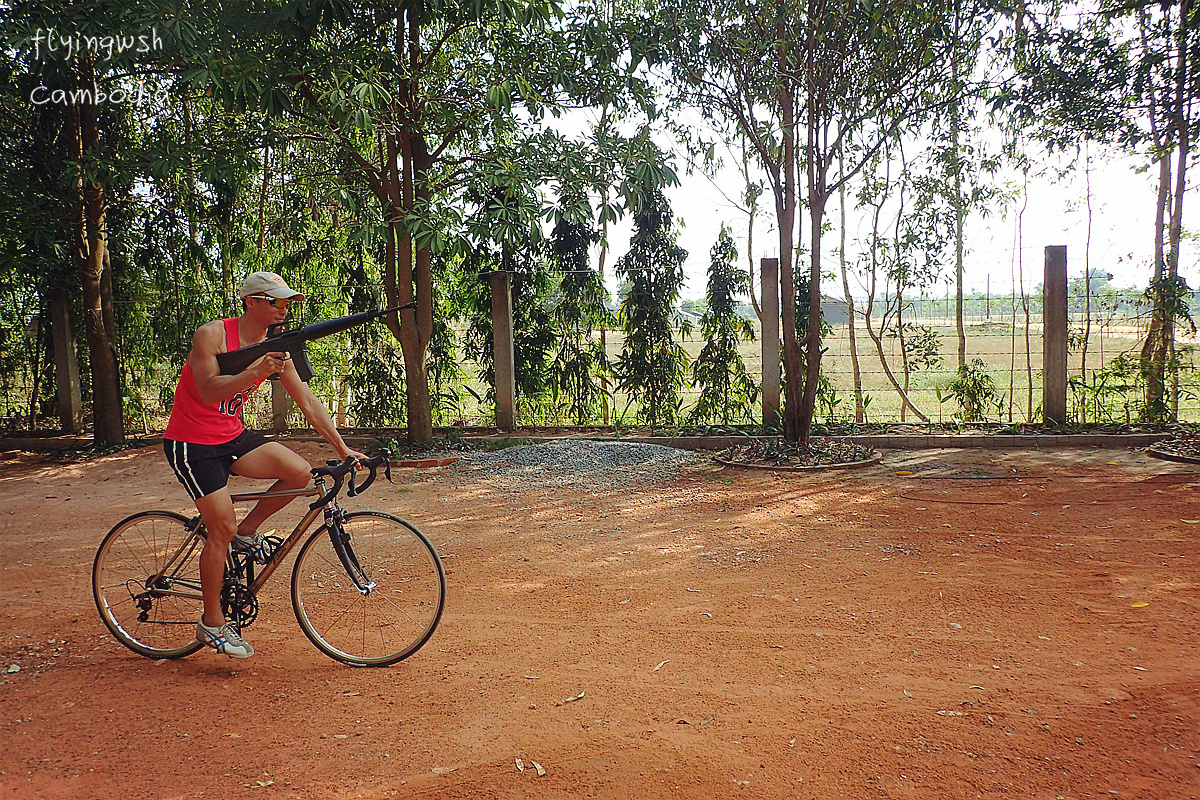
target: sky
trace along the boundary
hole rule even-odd
[[[1030,175],[1027,206],[1022,215],[1022,265],[1027,291],[1042,283],[1044,248],[1053,245],[1067,245],[1069,278],[1083,276],[1086,262],[1113,275],[1112,282],[1115,286],[1144,288],[1150,279],[1153,248],[1156,171],[1138,171],[1139,161],[1125,158],[1092,162],[1092,240],[1087,248],[1086,182],[1082,169],[1066,179]],[[726,171],[714,181],[700,174],[680,175],[682,185],[666,190],[681,225],[679,244],[689,252],[683,300],[703,298],[710,250],[723,223],[733,228],[740,256],[744,260],[746,216],[723,196],[738,197],[743,182],[736,171]],[[964,268],[967,291],[1007,293],[1016,281],[1016,224],[1021,198],[987,219],[972,217],[966,223],[967,254]],[[754,259],[778,256],[773,211],[769,195],[755,225]],[[847,209],[847,252],[854,253],[854,240],[867,237],[870,222],[862,212]],[[1200,287],[1196,247],[1184,245],[1179,268],[1191,288]],[[625,220],[610,232],[611,262],[628,248],[629,220]],[[825,236],[823,259],[826,271],[836,271],[839,234],[836,227]],[[1189,195],[1185,201],[1185,229],[1198,230],[1195,221],[1200,214],[1200,197]],[[827,220],[836,226],[840,214],[835,200],[827,211]],[[851,292],[860,297],[867,294],[851,275]],[[840,280],[823,293],[841,296]],[[805,217],[801,236],[807,242],[809,228]],[[1000,178],[1019,185],[1018,174]]]

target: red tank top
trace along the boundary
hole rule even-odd
[[[164,438],[195,444],[214,445],[227,443],[240,435],[244,428],[241,416],[242,409],[249,396],[261,383],[263,379],[255,381],[232,397],[218,403],[206,404],[201,401],[189,359],[183,368],[175,393],[171,415],[164,433]],[[240,348],[238,318],[224,319],[228,352]]]

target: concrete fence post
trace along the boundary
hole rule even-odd
[[[57,383],[57,396],[59,407],[60,428],[65,433],[79,433],[82,428],[82,408],[80,378],[71,322],[70,303],[64,292],[54,292],[50,298],[50,306],[54,364]]]
[[[511,272],[497,271],[489,274],[494,344],[494,367],[496,386],[496,425],[501,430],[510,431],[515,428],[516,395],[514,338],[511,291]]]
[[[278,435],[287,432],[289,428],[287,418],[295,403],[282,384],[280,380],[269,381],[271,388],[272,421],[271,430]]]
[[[768,426],[779,425],[781,413],[780,316],[779,293],[779,260],[775,258],[763,258],[761,262],[762,366],[762,403],[763,425]]]
[[[1068,308],[1067,293],[1067,246],[1046,246],[1045,251],[1045,263],[1043,313],[1043,418],[1045,423],[1061,425],[1066,423],[1067,413]]]

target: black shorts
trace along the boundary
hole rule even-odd
[[[270,441],[264,435],[245,430],[232,441],[217,445],[205,445],[181,442],[164,438],[164,449],[168,463],[193,500],[203,497],[227,486],[229,474],[237,474],[233,467],[236,460]]]

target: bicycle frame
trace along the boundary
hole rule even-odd
[[[248,585],[249,590],[255,594],[262,588],[290,552],[298,544],[310,527],[318,515],[325,514],[328,522],[333,523],[333,513],[336,506],[336,498],[332,498],[328,504],[310,507],[292,531]],[[318,478],[316,482],[316,488],[291,490],[280,492],[256,492],[235,494],[230,497],[234,503],[253,502],[267,498],[321,496],[325,494],[325,482]]]
[[[337,507],[336,498],[332,498],[328,503],[310,508],[268,561],[246,586],[253,594],[257,593],[308,531],[317,516],[325,514],[330,525],[335,524],[334,512]],[[278,492],[254,492],[234,494],[230,497],[234,503],[255,502],[266,498],[323,496],[327,490],[324,480],[317,478],[316,487]],[[172,579],[171,569],[177,569],[196,548],[197,540],[190,537],[166,563],[167,570],[155,577],[155,582],[164,578]],[[162,594],[198,598],[200,586],[190,586],[193,591],[185,592],[170,588],[156,590]],[[361,582],[348,567],[347,572],[358,586]],[[197,516],[194,520],[198,526],[204,523]],[[250,575],[254,575],[253,570],[254,564],[249,564]]]

